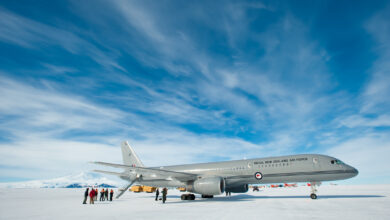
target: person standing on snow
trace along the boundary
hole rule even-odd
[[[86,188],[84,195],[84,199],[83,204],[86,204],[89,193],[89,188]]]
[[[105,198],[108,202],[108,188],[106,188],[105,192],[104,196],[105,194]]]
[[[164,204],[165,203],[167,195],[167,188],[164,188],[162,191],[162,196],[163,194],[162,198],[163,196],[162,200]]]
[[[97,201],[98,193],[98,188],[96,188],[95,191],[94,201]]]
[[[114,192],[113,189],[111,189],[110,194],[110,201],[112,201],[113,196]]]
[[[159,191],[158,187],[156,190],[155,202],[156,201],[158,201]]]
[[[94,204],[95,194],[96,196],[96,192],[92,187],[90,194],[89,192],[90,200],[90,204]]]
[[[104,197],[105,192],[104,189],[101,189],[100,193],[100,197],[99,201],[104,201],[105,200]]]

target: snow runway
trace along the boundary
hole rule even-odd
[[[295,188],[270,188],[260,189],[260,192],[250,192],[243,194],[234,194],[230,197],[217,196],[213,199],[202,199],[197,195],[196,201],[180,201],[181,192],[175,190],[169,190],[167,203],[163,204],[159,201],[154,201],[154,194],[128,192],[121,198],[112,202],[96,202],[95,205],[82,205],[84,189],[0,189],[0,219],[137,219],[261,219],[389,219],[390,213],[390,185],[363,185],[359,186],[329,185],[319,186],[318,199],[314,200],[309,199],[310,188],[302,186]]]

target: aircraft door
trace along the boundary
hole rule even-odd
[[[320,162],[319,159],[320,161],[319,157],[315,156],[314,156],[312,160],[313,164],[314,170],[320,170]]]
[[[253,164],[254,163],[250,161],[250,162],[247,163],[247,168],[248,172],[246,173],[252,173],[254,168]]]

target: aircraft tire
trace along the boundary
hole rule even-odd
[[[311,199],[317,199],[317,195],[313,193],[310,195]]]
[[[195,195],[193,194],[182,194],[181,196],[181,200],[195,200]]]
[[[213,195],[202,195],[202,198],[213,198]]]

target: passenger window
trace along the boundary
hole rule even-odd
[[[334,164],[335,161],[333,160],[332,159],[331,164]]]

